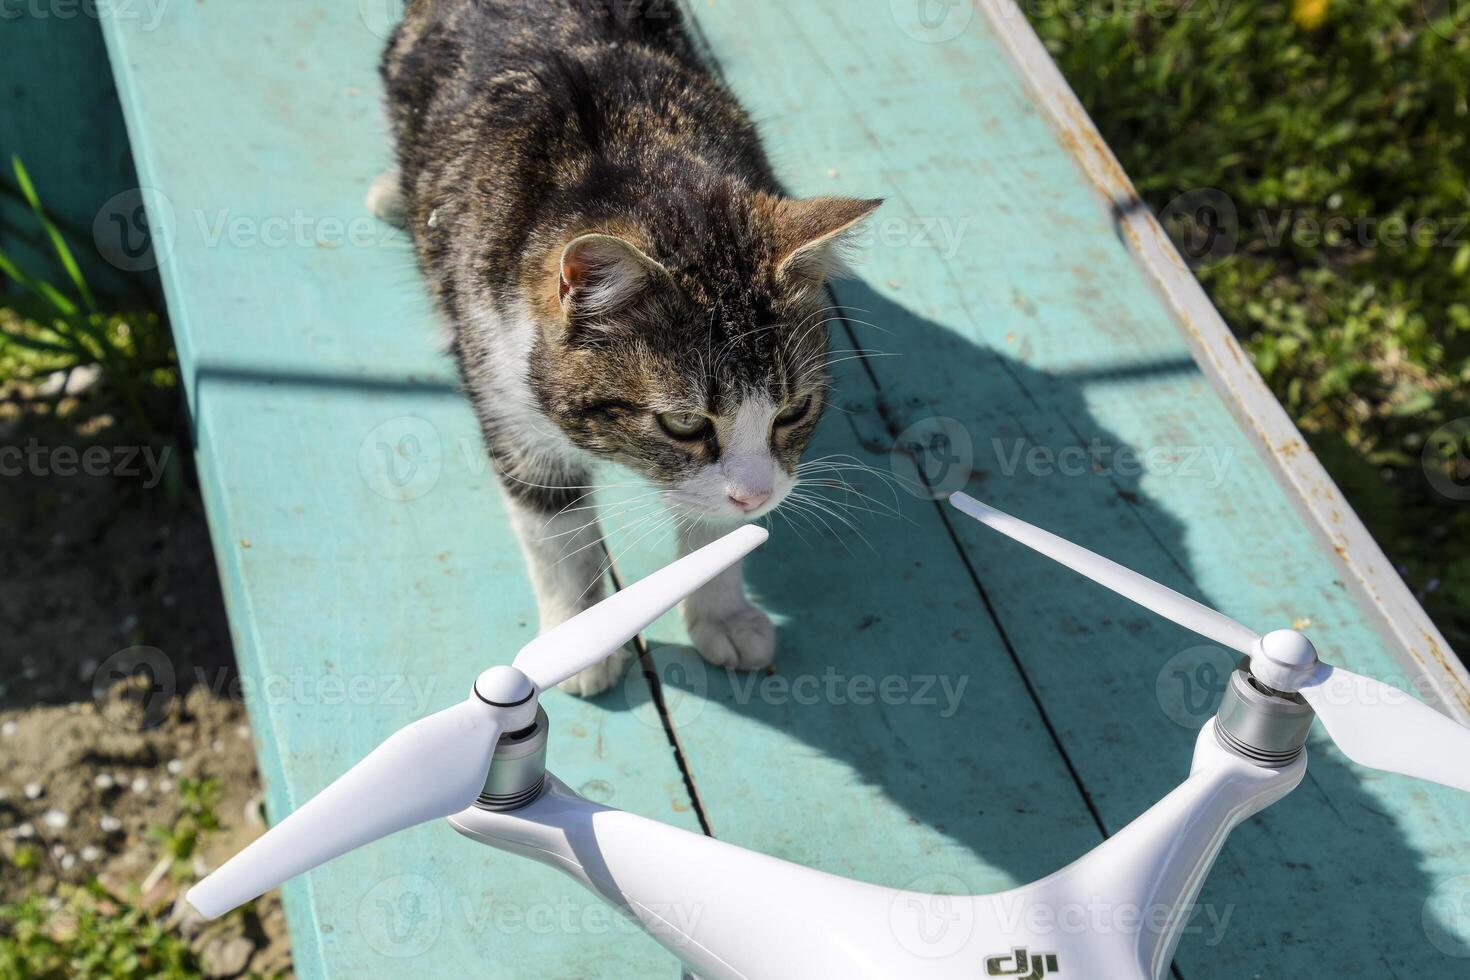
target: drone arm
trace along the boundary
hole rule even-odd
[[[1184,927],[1188,922],[1202,885],[1230,833],[1236,826],[1289,793],[1302,780],[1305,770],[1305,752],[1283,768],[1260,767],[1219,746],[1211,720],[1199,734],[1190,777],[1166,797],[1089,854],[1029,889],[1028,901],[1100,908],[1120,918],[1103,930],[1130,948],[1116,951],[1141,976],[1162,978],[1167,974]]]
[[[494,812],[472,807],[450,818],[453,828],[470,838],[561,870],[629,917],[704,980],[750,980],[763,977],[872,978],[925,975],[901,946],[882,942],[892,934],[888,922],[896,891],[835,876],[585,800],[548,772],[546,791],[533,803],[511,812]]]

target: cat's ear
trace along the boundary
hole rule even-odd
[[[833,197],[820,197],[800,200],[781,199],[774,208],[774,219],[778,278],[808,285],[820,285],[829,279],[846,274],[841,254],[845,236],[884,202],[880,199],[856,199]]]
[[[669,279],[669,273],[662,265],[625,239],[607,234],[585,234],[571,241],[562,251],[559,264],[558,300],[564,312],[579,319],[603,317],[623,311],[636,303],[652,288]]]

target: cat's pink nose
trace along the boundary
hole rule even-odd
[[[749,513],[759,508],[771,498],[772,494],[768,492],[742,492],[738,493],[732,493],[728,495],[731,502],[742,511]]]

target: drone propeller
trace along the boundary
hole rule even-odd
[[[1470,731],[1397,688],[1320,661],[1310,640],[1295,630],[1275,630],[1262,636],[1223,614],[1082,547],[993,508],[961,492],[951,495],[950,502],[965,514],[1173,622],[1250,658],[1251,674],[1265,686],[1286,693],[1300,693],[1321,720],[1329,735],[1347,757],[1367,767],[1405,774],[1470,792]]]
[[[534,723],[539,694],[606,658],[684,598],[759,546],[769,536],[763,528],[748,524],[627,587],[527,644],[509,666],[495,666],[481,674],[467,700],[417,721],[396,732],[352,768],[187,892],[187,901],[204,916],[213,919],[293,877],[364,844],[430,820],[449,816],[473,804],[483,789],[500,733],[517,731]]]

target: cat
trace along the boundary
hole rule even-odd
[[[700,60],[675,0],[413,0],[388,43],[381,67],[397,163],[369,191],[369,208],[410,230],[418,265],[453,336],[451,347],[479,421],[534,587],[543,632],[602,599],[608,563],[591,494],[598,461],[621,463],[653,484],[651,499],[629,505],[624,517],[665,503],[683,554],[778,507],[797,483],[797,465],[829,400],[826,280],[840,272],[843,242],[882,201],[827,197],[799,200],[783,196],[750,117]],[[689,597],[681,609],[699,655],[717,666],[751,670],[771,663],[776,637],[769,617],[746,599],[738,565]],[[562,685],[577,695],[593,696],[616,682],[634,653],[630,648]]]

